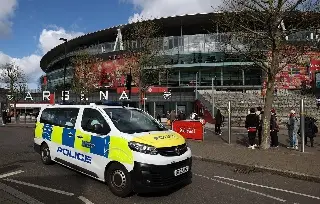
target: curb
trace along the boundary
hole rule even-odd
[[[314,176],[309,175],[297,172],[290,171],[260,166],[256,165],[252,165],[240,164],[224,161],[209,158],[205,158],[200,156],[192,155],[192,159],[202,161],[208,162],[234,167],[241,169],[246,170],[249,172],[266,172],[290,178],[307,181],[311,182],[320,183],[320,177]]]

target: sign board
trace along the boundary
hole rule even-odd
[[[203,140],[204,130],[203,125],[200,121],[188,120],[175,120],[177,121],[173,121],[172,128],[172,130],[178,133],[187,139],[199,140]]]

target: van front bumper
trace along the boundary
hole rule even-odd
[[[133,184],[133,188],[136,193],[146,193],[166,190],[183,184],[187,184],[191,182],[192,177],[192,173],[191,169],[192,165],[192,157],[188,158],[188,159],[178,162],[166,165],[154,165],[137,162],[134,163],[134,168],[131,173]],[[185,167],[187,166],[189,167],[189,171],[180,175],[176,176],[174,175],[174,171],[181,168]]]

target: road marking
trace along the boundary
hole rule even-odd
[[[82,196],[77,197],[86,204],[95,204],[86,198]]]
[[[214,178],[216,178],[232,181],[245,184],[254,186],[258,187],[265,188],[278,191],[289,193],[297,195],[306,197],[315,199],[320,200],[320,197],[318,197],[310,195],[305,194],[292,191],[283,189],[275,188],[276,187],[266,186],[262,185],[248,182],[238,180],[224,177],[218,176],[214,176]]]
[[[198,174],[194,174],[194,175],[210,180],[220,183],[230,186],[243,190],[249,192],[253,193],[266,197],[282,202],[286,202],[286,200],[276,197],[270,195],[255,191],[239,186],[229,183],[216,179],[205,176]]]
[[[0,190],[2,190],[11,195],[12,196],[16,197],[16,198],[24,201],[29,204],[43,204],[43,203],[23,193],[11,187],[4,184],[0,183]]]
[[[19,171],[16,171],[4,174],[0,175],[0,179],[4,178],[18,174],[25,172],[21,170],[17,170]]]
[[[53,192],[69,196],[73,196],[75,194],[67,192],[51,188],[46,187],[33,184],[25,182],[15,180],[11,179],[5,179],[3,180],[7,181],[23,185],[36,188],[44,190]]]

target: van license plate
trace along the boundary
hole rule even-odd
[[[175,176],[178,176],[185,173],[189,171],[189,166],[186,166],[175,170],[174,173]]]

